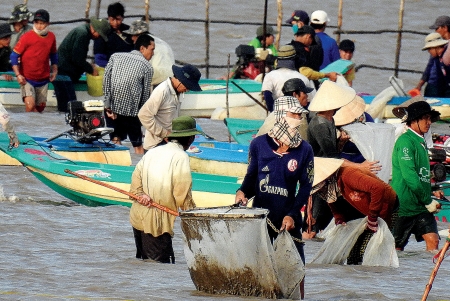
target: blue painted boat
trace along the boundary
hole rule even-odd
[[[73,176],[64,172],[65,169],[99,180],[129,192],[133,166],[127,166],[70,160],[54,153],[44,146],[37,143],[34,139],[23,133],[18,133],[20,144],[18,148],[9,149],[9,139],[6,133],[0,133],[0,150],[21,163],[39,180],[52,189],[65,197],[78,203],[90,206],[115,205],[131,206],[132,202],[127,196],[115,191]],[[234,203],[235,193],[240,186],[240,179],[236,177],[197,173],[193,172],[193,197],[198,207],[207,207],[226,206]]]
[[[227,127],[230,134],[237,143],[244,145],[249,145],[251,141],[256,135],[258,131],[263,124],[265,120],[252,120],[248,119],[230,118],[225,118],[224,121]]]

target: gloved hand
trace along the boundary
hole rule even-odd
[[[432,202],[430,204],[426,205],[425,206],[430,213],[437,213],[439,212],[441,208],[441,204],[437,201],[436,200],[432,200]]]
[[[366,225],[366,229],[367,229],[375,233],[378,229],[378,222],[377,217],[369,216],[368,215],[368,219]]]

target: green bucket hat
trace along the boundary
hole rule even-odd
[[[100,33],[99,34],[104,40],[106,43],[108,40],[107,36],[109,33],[111,28],[109,23],[107,19],[98,19],[95,17],[91,17],[90,19],[90,23],[96,32]]]
[[[132,22],[129,29],[128,30],[124,30],[123,33],[131,35],[138,35],[144,33],[148,33],[149,31],[149,27],[147,23],[145,21],[141,20],[137,20]]]
[[[203,132],[199,131],[196,126],[196,122],[195,119],[189,116],[181,116],[177,118],[175,118],[172,122],[172,131],[170,135],[167,137],[183,137],[194,136],[198,134],[202,134],[203,136]]]

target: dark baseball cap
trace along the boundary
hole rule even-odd
[[[34,17],[33,22],[39,20],[49,23],[50,18],[49,15],[48,11],[47,11],[43,9],[39,9],[34,13]]]
[[[429,27],[431,29],[437,29],[439,27],[444,26],[448,26],[450,29],[450,17],[448,16],[443,15],[441,16],[440,16],[436,19],[434,24]]]
[[[290,24],[293,22],[291,21],[300,21],[302,22],[306,25],[308,25],[310,20],[308,13],[302,10],[295,10],[290,18],[285,21],[285,23]]]
[[[301,36],[307,34],[311,34],[312,37],[315,38],[315,32],[314,28],[308,25],[304,25],[303,27],[299,28],[296,34],[294,35]]]

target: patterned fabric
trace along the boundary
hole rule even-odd
[[[277,98],[274,103],[274,113],[277,118],[278,119],[285,115],[288,110],[289,109],[294,106],[300,106],[300,103],[298,99],[292,96],[282,96],[278,98]]]
[[[268,134],[269,136],[278,140],[285,145],[287,145],[291,148],[298,147],[302,141],[302,137],[296,128],[290,126],[285,116],[275,123],[274,127],[270,130]]]
[[[153,69],[151,65],[139,51],[135,50],[129,53],[116,53],[112,55],[105,69],[103,89],[105,97],[105,108],[111,108],[114,113],[126,116],[137,116],[139,110],[150,96],[151,81],[153,74]]]
[[[358,238],[347,259],[347,265],[359,265],[362,263],[365,250],[370,240],[374,233],[373,232],[369,230],[365,230]]]
[[[336,173],[332,176],[331,176],[321,183],[323,183],[323,186],[318,190],[318,194],[319,194],[321,198],[327,201],[327,203],[334,203],[341,194],[338,186],[337,184]]]

